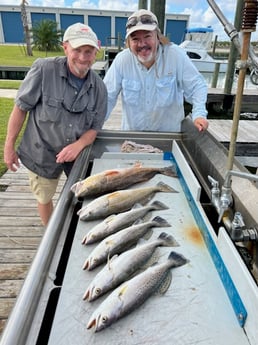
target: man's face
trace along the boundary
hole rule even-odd
[[[84,78],[88,72],[94,62],[96,57],[97,49],[91,46],[87,45],[81,46],[77,48],[72,48],[72,46],[68,43],[70,42],[64,42],[63,46],[65,54],[66,54],[70,71],[75,75],[80,78]]]
[[[147,67],[149,67],[154,63],[156,55],[158,44],[158,39],[156,30],[152,31],[139,30],[132,33],[129,37],[129,46],[133,54],[135,54],[138,59],[141,63]]]

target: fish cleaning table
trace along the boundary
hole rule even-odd
[[[101,220],[91,221],[79,221],[77,227],[54,319],[48,345],[111,344],[157,344],[190,345],[194,344],[217,345],[246,345],[250,344],[244,330],[240,324],[217,269],[210,251],[215,244],[213,230],[202,210],[198,210],[198,200],[200,192],[200,187],[192,172],[178,150],[176,156],[173,154],[179,173],[179,178],[174,178],[158,174],[149,181],[132,186],[131,189],[155,185],[161,181],[176,189],[180,193],[156,193],[151,200],[158,200],[167,205],[169,209],[150,212],[149,217],[160,216],[168,221],[172,227],[160,228],[153,228],[152,238],[157,237],[163,230],[172,236],[179,242],[180,247],[161,247],[156,250],[159,255],[159,262],[164,261],[172,250],[184,255],[190,261],[186,265],[172,270],[172,282],[165,294],[152,296],[141,306],[100,332],[96,333],[91,329],[86,329],[87,324],[93,312],[102,301],[106,298],[107,294],[92,302],[83,301],[84,293],[91,281],[103,266],[98,267],[89,272],[82,269],[83,263],[96,245],[82,245],[81,242],[86,233]],[[172,165],[171,160],[164,160],[162,154],[104,154],[102,159],[94,159],[92,173],[93,174],[109,169],[130,167],[135,161],[139,161],[145,166],[154,167],[162,167]],[[241,300],[238,295],[236,304],[242,308]],[[87,203],[93,199],[84,199],[83,206]],[[207,246],[207,236],[213,244]],[[207,229],[208,235],[203,232],[202,226]]]

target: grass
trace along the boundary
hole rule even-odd
[[[64,56],[63,50],[60,50],[60,52],[49,52],[46,54],[45,52],[33,50],[33,56],[26,55],[25,45],[0,45],[0,66],[28,66],[30,67],[35,60],[40,57]],[[14,104],[13,99],[5,98],[0,98],[0,107],[1,111],[0,116],[0,177],[5,173],[7,169],[4,160],[3,154],[8,120]],[[14,80],[0,80],[0,89],[18,89],[22,81]],[[105,52],[102,48],[97,54],[97,60],[103,60]],[[17,144],[21,137],[22,133],[21,133],[18,139]]]

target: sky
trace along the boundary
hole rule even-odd
[[[202,27],[211,26],[214,31],[214,36],[217,35],[219,41],[230,40],[224,30],[224,28],[211,8],[207,0],[166,0],[166,13],[173,14],[190,14],[189,27]],[[28,5],[33,6],[58,7],[65,8],[79,8],[90,9],[107,10],[130,11],[138,10],[138,0],[28,0]],[[227,20],[234,25],[237,0],[215,0],[216,5],[218,6]],[[20,0],[0,0],[0,5],[20,5]],[[258,31],[251,34],[251,41],[258,41]],[[150,4],[150,0],[147,2]]]

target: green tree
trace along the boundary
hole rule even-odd
[[[40,51],[45,51],[47,56],[47,52],[52,51],[60,51],[61,49],[60,43],[62,38],[63,32],[62,30],[58,30],[56,22],[52,20],[46,19],[41,20],[43,21],[36,22],[33,26],[31,30],[33,39],[33,45]]]

